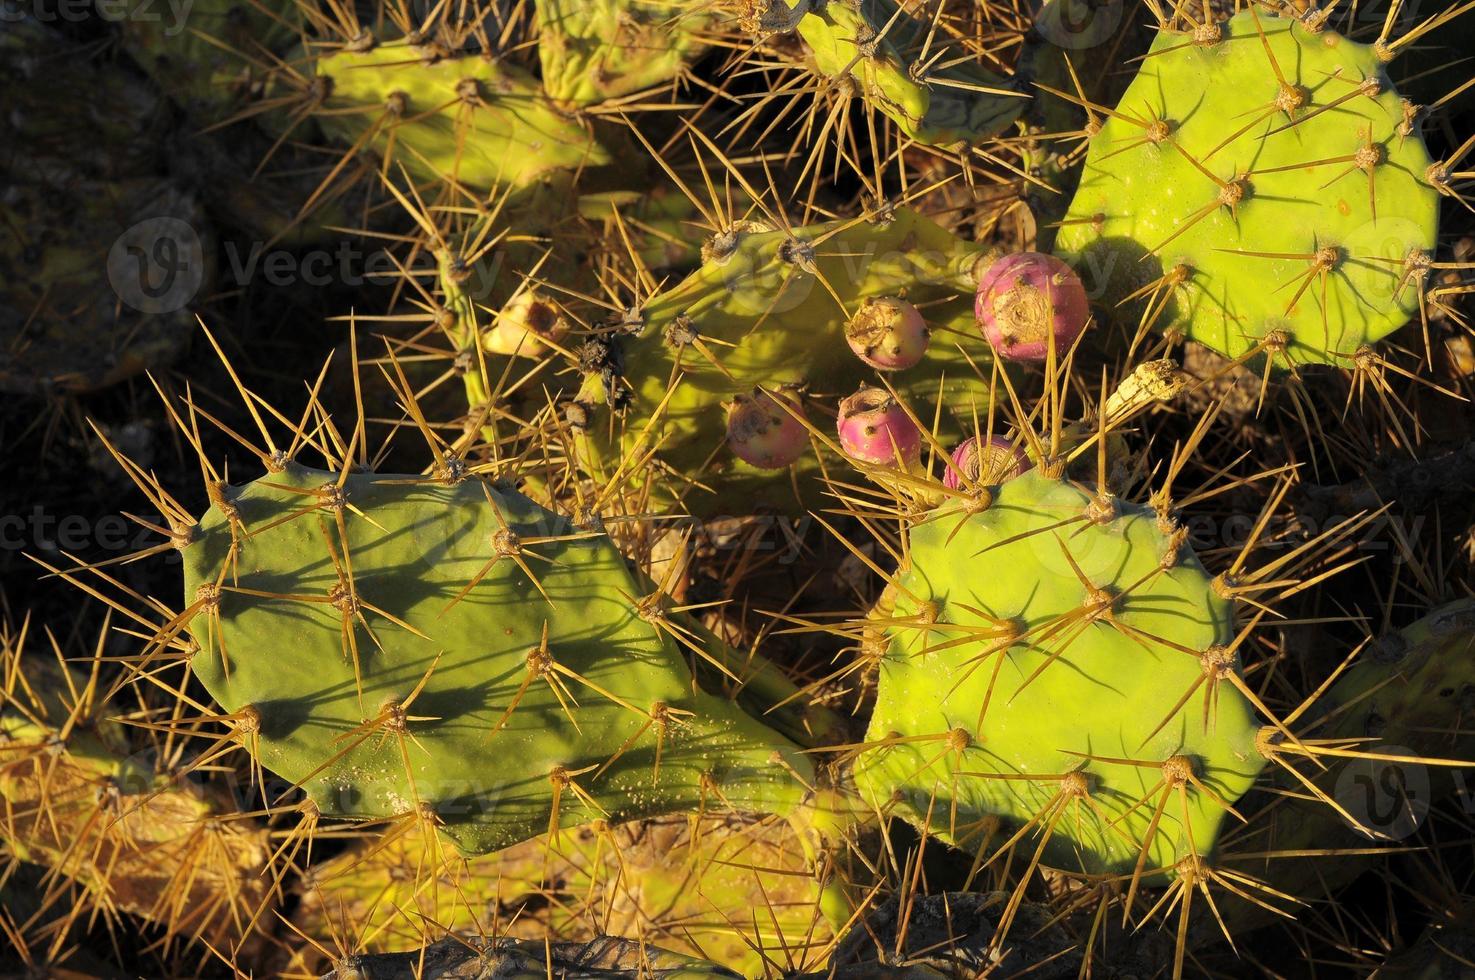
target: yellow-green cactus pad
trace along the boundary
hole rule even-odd
[[[395,166],[403,165],[416,180],[454,180],[482,191],[495,187],[525,188],[550,171],[608,164],[609,155],[580,122],[554,108],[533,77],[510,63],[469,55],[448,58],[404,42],[381,44],[362,51],[342,49],[316,61],[322,106],[312,116],[329,136],[355,147],[365,138],[377,154],[391,155]]]
[[[811,51],[816,68],[827,77],[853,79],[869,103],[889,117],[908,138],[924,144],[947,147],[973,144],[998,134],[1018,117],[1028,100],[1010,92],[1006,80],[956,52],[937,58],[944,41],[928,21],[921,21],[900,11],[894,0],[832,0],[824,4],[787,0],[796,14],[805,10],[797,29]]]
[[[1055,866],[1095,873],[1169,869],[1184,858],[1211,853],[1227,808],[1248,789],[1265,762],[1255,750],[1256,723],[1249,704],[1227,677],[1236,668],[1230,608],[1184,540],[1185,535],[1147,508],[1099,499],[1079,486],[1035,471],[1001,485],[986,509],[971,501],[946,504],[910,531],[907,563],[891,588],[896,604],[884,616],[887,645],[880,663],[877,703],[855,777],[862,792],[875,807],[897,805],[907,818],[967,847],[984,848],[1026,825],[1035,839],[1048,833],[1047,860]]]
[[[157,5],[148,0],[127,0],[118,17],[121,46],[170,98],[199,121],[217,122],[240,109],[264,76],[262,51],[280,50],[297,40],[292,26],[294,11],[292,2],[249,0],[192,0],[188,6]]]
[[[670,81],[679,75],[689,60],[706,48],[700,32],[709,25],[710,15],[701,6],[657,0],[541,0],[537,5],[539,32],[538,48],[545,92],[557,102],[584,105],[622,96]]]
[[[633,935],[675,952],[703,957],[747,976],[763,976],[764,955],[803,935],[817,949],[830,939],[830,926],[818,913],[819,886],[795,831],[787,821],[725,814],[663,816],[611,827],[600,824],[566,829],[557,845],[542,836],[494,853],[436,865],[426,859],[438,845],[417,828],[388,840],[370,839],[314,868],[295,921],[302,931],[327,947],[337,922],[346,915],[373,937],[364,951],[410,949],[421,937],[418,924],[427,917],[451,930],[474,930],[476,922],[497,919],[501,936],[587,942],[603,935]]]
[[[1092,141],[1084,174],[1056,246],[1097,290],[1099,304],[1133,327],[1151,310],[1158,329],[1173,329],[1232,358],[1267,350],[1292,362],[1349,364],[1358,350],[1400,328],[1418,311],[1422,282],[1436,242],[1439,194],[1428,178],[1432,161],[1374,50],[1327,29],[1314,34],[1298,21],[1247,11],[1194,37],[1162,32],[1117,108]]]

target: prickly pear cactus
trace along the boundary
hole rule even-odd
[[[1296,895],[1330,894],[1380,861],[1379,845],[1394,851],[1408,846],[1442,800],[1469,799],[1469,761],[1475,753],[1475,739],[1466,720],[1475,708],[1475,600],[1463,599],[1440,606],[1415,623],[1370,642],[1355,661],[1331,684],[1303,735],[1314,735],[1318,744],[1353,747],[1352,757],[1315,762],[1296,756],[1295,745],[1273,728],[1262,731],[1262,742],[1304,772],[1301,778],[1279,772],[1278,790],[1264,801],[1264,812],[1254,816],[1250,830],[1224,856],[1282,893]],[[1224,913],[1233,928],[1255,926],[1270,918],[1261,905],[1230,900]],[[1335,863],[1280,859],[1279,854],[1321,849],[1344,852]]]
[[[887,380],[922,405],[934,405],[944,389],[950,406],[986,405],[987,385],[976,372],[987,372],[992,353],[973,325],[970,303],[982,251],[914,212],[899,208],[870,221],[840,221],[783,231],[750,224],[723,233],[708,243],[700,270],[616,323],[580,352],[587,378],[578,398],[588,403],[587,465],[603,479],[640,447],[659,447],[658,461],[683,478],[675,481],[687,507],[707,511],[740,502],[792,509],[799,503],[786,471],[766,470],[741,459],[727,444],[726,407],[758,386],[775,391],[787,385],[805,388],[811,396],[843,396],[877,374],[850,349],[845,331],[870,298],[900,297],[922,310],[935,340],[914,370],[889,372]],[[805,482],[819,469],[817,457],[807,453],[794,465]],[[599,406],[615,408],[614,442],[608,414],[592,411]]]
[[[28,657],[20,662],[27,680],[0,694],[0,800],[8,817],[0,825],[0,850],[16,859],[48,868],[46,882],[67,878],[83,887],[86,900],[107,911],[130,913],[165,927],[168,935],[257,943],[265,934],[247,936],[242,928],[280,900],[271,879],[261,873],[272,848],[266,828],[234,815],[235,799],[213,786],[193,786],[156,771],[153,753],[132,751],[125,727],[115,720],[79,710],[85,692],[94,691],[85,675]]]
[[[116,19],[120,29],[121,46],[168,96],[195,119],[217,123],[241,108],[263,81],[265,60],[261,52],[282,50],[296,40],[293,3],[282,0],[255,3],[250,0],[191,0],[190,4],[154,5],[148,0],[127,0]]]
[[[366,951],[388,951],[412,947],[421,937],[410,910],[449,929],[475,929],[475,922],[505,921],[501,934],[513,938],[588,941],[603,935],[642,935],[648,942],[679,953],[700,956],[747,976],[762,975],[764,958],[795,936],[808,936],[816,949],[829,939],[829,926],[818,913],[819,888],[789,822],[728,815],[671,815],[614,826],[601,823],[570,829],[556,846],[543,836],[491,854],[448,862],[434,873],[426,864],[427,842],[415,831],[384,841],[369,840],[314,868],[294,924],[327,947],[334,923],[346,917],[375,939]]]
[[[939,57],[947,42],[931,29],[931,22],[904,13],[893,0],[769,0],[760,13],[749,15],[759,30],[797,30],[808,46],[817,72],[830,79],[843,79],[858,87],[868,103],[889,117],[908,138],[924,144],[946,147],[975,144],[1004,130],[1024,109],[1028,100],[1010,91],[1010,85],[1003,77],[978,65],[970,56],[953,51]]]
[[[1326,692],[1324,716],[1328,723],[1320,733],[1331,738],[1372,738],[1414,754],[1460,758],[1475,748],[1475,738],[1462,723],[1475,704],[1475,600],[1463,599],[1442,605],[1408,627],[1375,640]],[[1447,768],[1431,770],[1436,797],[1462,792],[1464,780]]]
[[[481,191],[496,187],[526,188],[550,171],[608,164],[609,155],[580,122],[557,111],[532,76],[511,63],[470,55],[452,55],[437,46],[400,41],[377,44],[367,42],[317,58],[309,93],[313,118],[326,134],[346,146],[366,147],[404,167],[417,182],[454,180]]]
[[[580,252],[616,235],[651,269],[696,263],[697,249],[686,226],[694,211],[686,197],[661,189],[652,192],[612,191],[593,193],[522,212],[513,220],[522,225],[524,213],[540,217],[564,247],[552,250],[524,235],[505,241],[507,217],[496,211],[477,216],[460,235],[438,230],[426,247],[437,264],[435,321],[460,359],[457,364],[471,413],[486,418],[507,401],[494,389],[510,358],[541,359],[577,346],[569,337],[573,319],[565,314],[558,291],[539,287],[525,278],[533,276],[593,295],[600,287],[588,264],[580,261]],[[514,369],[517,376],[527,369],[525,365]]]
[[[1050,864],[1093,872],[1154,871],[1212,850],[1227,807],[1247,790],[1265,762],[1255,751],[1257,725],[1247,700],[1224,678],[1236,669],[1230,608],[1178,530],[1150,509],[1104,498],[1037,470],[929,513],[909,534],[909,561],[888,590],[896,605],[880,614],[886,628],[875,710],[856,769],[856,783],[875,806],[890,806],[894,795],[907,818],[962,844],[981,848],[1002,819],[1043,839]]]
[[[698,689],[687,661],[714,659],[701,634],[640,582],[605,535],[569,525],[520,495],[470,479],[451,484],[362,473],[339,475],[286,464],[283,470],[241,487],[216,487],[213,506],[184,552],[191,633],[201,646],[191,665],[263,766],[303,786],[324,815],[422,819],[439,826],[464,851],[478,854],[574,824],[705,808],[783,814],[798,804],[813,770],[795,746],[727,701]]]
[[[1232,358],[1265,351],[1282,362],[1349,364],[1359,349],[1402,327],[1419,309],[1421,288],[1436,244],[1439,193],[1430,181],[1432,159],[1374,49],[1326,29],[1312,31],[1303,22],[1246,10],[1222,25],[1211,24],[1192,36],[1162,32],[1122,100],[1093,137],[1085,171],[1055,246],[1095,285],[1101,306],[1135,329],[1141,321],[1177,331]]]
[[[538,50],[546,94],[558,103],[584,105],[622,96],[672,80],[682,71],[688,60],[705,49],[701,34],[711,16],[699,6],[660,0],[543,0],[536,5],[539,31]]]

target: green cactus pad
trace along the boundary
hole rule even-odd
[[[1281,893],[1307,899],[1328,895],[1407,846],[1444,800],[1468,800],[1470,773],[1468,760],[1475,759],[1475,739],[1468,722],[1475,705],[1475,600],[1461,599],[1438,607],[1405,628],[1375,639],[1328,687],[1297,734],[1348,749],[1364,757],[1302,759],[1277,731],[1265,730],[1261,738],[1288,751],[1284,760],[1303,774],[1305,782],[1279,770],[1268,792],[1258,795],[1261,811],[1248,814],[1252,824],[1224,849],[1223,859]],[[1225,920],[1236,934],[1276,918],[1258,903],[1231,899],[1222,906]],[[1286,855],[1341,851],[1335,862],[1297,860]]]
[[[245,739],[265,767],[304,786],[323,814],[386,818],[430,811],[461,850],[478,854],[547,832],[556,797],[561,826],[700,808],[786,813],[801,799],[812,768],[794,746],[728,702],[697,688],[688,661],[699,656],[656,625],[661,616],[681,630],[681,616],[642,602],[647,591],[606,537],[574,528],[515,492],[495,490],[474,479],[449,486],[409,477],[352,474],[321,508],[312,493],[335,482],[335,475],[289,464],[285,471],[222,492],[185,552],[186,598],[199,609],[189,628],[202,648],[192,659],[194,672],[226,710],[251,719]],[[356,606],[352,629],[361,681],[342,625]],[[341,502],[346,539],[336,529],[333,500]],[[234,527],[240,554],[228,563]],[[344,588],[350,566],[356,601]]]
[[[365,51],[341,50],[318,59],[316,68],[326,95],[313,117],[328,135],[347,145],[356,145],[373,128],[370,147],[382,154],[392,151],[395,165],[403,165],[416,180],[437,181],[454,178],[466,186],[484,191],[494,187],[526,188],[550,171],[608,164],[609,155],[580,122],[559,112],[548,100],[534,78],[512,64],[473,56],[435,58],[435,54],[399,41],[378,45]]]
[[[538,49],[545,92],[556,102],[584,105],[622,96],[671,80],[680,74],[688,60],[706,47],[699,33],[709,23],[709,13],[667,0],[542,0],[536,5],[539,27]]]
[[[894,122],[908,138],[924,144],[947,147],[973,144],[998,134],[1019,116],[1029,101],[1022,96],[1003,94],[1010,87],[1004,78],[955,53],[937,58],[944,43],[928,23],[900,13],[894,0],[834,0],[820,5],[803,0],[786,0],[793,9],[809,9],[798,22],[798,31],[810,48],[816,69],[830,78],[849,76],[857,84],[868,101]],[[924,54],[933,62],[922,76],[915,73]]]
[[[986,412],[991,351],[972,322],[975,266],[985,252],[914,212],[900,208],[875,222],[839,221],[781,231],[750,224],[714,238],[703,250],[705,262],[691,277],[652,298],[633,320],[620,324],[609,346],[616,351],[593,368],[617,370],[630,399],[615,428],[622,456],[641,446],[659,446],[658,460],[710,489],[688,490],[683,503],[695,512],[734,506],[794,509],[799,503],[787,472],[762,470],[738,459],[726,446],[725,403],[756,386],[803,385],[813,397],[838,398],[851,394],[862,380],[875,383],[875,373],[848,348],[843,327],[867,298],[900,295],[921,309],[934,335],[923,364],[887,378],[929,416],[940,395],[966,415],[974,404]],[[816,454],[807,454],[796,465],[801,489],[820,469]],[[603,434],[609,423],[601,417],[589,429],[597,452],[615,458]],[[607,400],[606,385],[585,385],[584,397]],[[830,428],[816,411],[815,427]],[[678,377],[675,393],[669,396],[671,378]]]
[[[263,76],[261,52],[281,50],[296,40],[293,24],[293,4],[287,0],[192,0],[188,6],[177,8],[147,0],[127,0],[116,17],[120,30],[121,46],[173,101],[200,122],[217,122],[241,108]]]
[[[1195,783],[1185,784],[1187,806],[1171,791],[1155,834],[1147,831],[1162,797],[1165,759],[1187,757],[1200,784],[1230,805],[1248,789],[1265,761],[1255,751],[1256,724],[1247,700],[1222,677],[1207,685],[1200,653],[1224,650],[1233,638],[1231,612],[1178,530],[1164,529],[1152,509],[1119,503],[1099,512],[1096,498],[1081,487],[1033,472],[1002,485],[986,510],[971,502],[945,505],[909,532],[909,564],[894,581],[895,607],[884,615],[888,646],[881,661],[877,703],[866,740],[873,743],[856,764],[856,783],[874,806],[889,805],[895,794],[906,817],[965,845],[981,846],[989,823],[998,816],[1018,827],[1045,814],[1065,785],[1058,774],[1083,772],[1089,799],[1071,798],[1059,812],[1046,858],[1056,865],[1094,872],[1131,871],[1145,848],[1148,872],[1212,850],[1225,810]],[[1082,579],[1112,599],[1109,613],[1091,613],[1096,598]],[[1205,727],[1204,690],[1213,685],[1214,707]]]
[[[189,306],[209,295],[214,274],[213,236],[203,210],[194,197],[164,177],[92,182],[57,171],[41,182],[14,180],[0,204],[0,223],[11,232],[0,237],[0,264],[17,272],[0,282],[0,391],[28,394],[95,391],[171,362],[186,351],[195,325]]]
[[[1425,178],[1432,162],[1373,49],[1327,30],[1313,34],[1298,22],[1248,11],[1207,32],[1203,44],[1184,34],[1161,33],[1121,102],[1092,141],[1085,171],[1056,246],[1097,290],[1100,304],[1133,330],[1151,303],[1167,303],[1156,322],[1231,357],[1266,349],[1292,362],[1348,364],[1359,349],[1402,327],[1418,310],[1422,278],[1417,272],[1436,247],[1439,194]]]

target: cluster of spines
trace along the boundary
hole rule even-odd
[[[53,632],[44,631],[50,652],[40,652],[42,630],[28,619],[17,628],[4,625],[0,699],[0,795],[7,818],[0,827],[0,853],[9,864],[3,876],[9,878],[23,864],[44,867],[24,914],[0,920],[24,958],[65,947],[99,921],[116,941],[130,914],[158,927],[161,935],[154,949],[162,963],[177,954],[190,955],[190,943],[213,944],[224,953],[252,956],[264,949],[284,894],[280,869],[272,867],[270,835],[251,812],[241,812],[231,786],[198,778],[221,754],[185,758],[181,745],[159,737],[148,703],[118,718],[122,688],[102,681],[103,652],[113,621],[105,617],[95,646],[82,658],[67,657]],[[69,664],[74,658],[91,664],[85,673]]]
[[[941,439],[938,433],[926,431],[927,427],[922,425],[918,434],[916,446],[930,456],[930,472],[934,475],[941,472],[954,478],[954,485],[948,486],[945,481],[939,489],[930,476],[924,477],[914,472],[907,477],[913,481],[904,503],[895,504],[895,510],[902,511],[914,506],[919,500],[934,501],[940,497],[946,500],[967,499],[977,506],[983,499],[978,477],[969,473],[964,461],[968,457],[954,457],[957,462],[954,466],[942,463],[939,470],[939,458],[947,455],[938,444]],[[1165,901],[1180,903],[1186,921],[1188,907],[1194,893],[1194,888],[1206,883],[1214,883],[1213,871],[1207,861],[1201,862],[1186,857],[1187,864],[1179,868],[1177,882],[1171,886]],[[1462,287],[1446,283],[1440,287],[1442,293],[1428,292],[1424,292],[1423,288],[1438,269],[1442,270],[1447,263],[1436,263],[1426,256],[1427,262],[1415,263],[1420,267],[1410,270],[1410,277],[1421,288],[1420,301],[1450,302]],[[456,479],[455,474],[464,472],[464,468],[468,465],[462,457],[461,450],[468,447],[472,441],[470,436],[453,451],[447,450],[437,464],[438,474]],[[243,740],[249,740],[259,722],[253,719],[252,712],[242,709],[237,718],[222,716],[222,723],[231,725]],[[496,411],[497,388],[489,383],[480,396],[472,400],[473,413],[479,411],[489,415]],[[1221,584],[1226,591],[1241,596],[1255,596],[1260,590],[1252,584],[1247,588],[1243,574],[1227,576]],[[895,406],[894,414],[915,424],[917,420],[918,410],[904,407],[905,400],[893,392],[891,397]],[[1080,780],[1063,780],[1059,790],[1070,800],[1080,799]],[[212,495],[216,504],[224,511],[229,505],[229,496],[222,486],[212,482]],[[883,501],[880,507],[867,510],[864,518],[873,520],[882,517],[890,517],[893,505]],[[207,614],[219,597],[207,589],[204,594],[195,597],[195,601],[202,603],[201,608]],[[185,520],[180,529],[172,527],[168,529],[172,537],[180,541],[186,540],[191,533],[189,520]],[[1375,354],[1359,350],[1356,356],[1358,367],[1368,364],[1378,367],[1379,360]],[[1154,307],[1164,303],[1163,294],[1169,287],[1159,288],[1150,286],[1146,287]],[[1276,744],[1276,739],[1267,737],[1264,743],[1269,753],[1285,759],[1289,750],[1271,748]],[[869,475],[874,475],[878,469],[892,468],[895,460],[889,458],[878,463],[875,469],[866,468]],[[1168,287],[1180,285],[1192,271],[1185,269],[1180,272],[1175,269],[1172,275],[1183,281],[1170,283]],[[480,359],[474,355],[463,345],[457,353],[471,363]],[[169,647],[172,653],[194,652],[180,649],[172,639],[164,645]],[[1457,153],[1450,158],[1455,161],[1451,166],[1450,173],[1455,174],[1459,165]],[[841,492],[852,497],[858,492],[854,488],[847,487]],[[1273,590],[1282,590],[1290,587],[1279,584],[1264,586]],[[190,641],[181,634],[177,637],[180,645],[187,645]],[[1457,175],[1448,184],[1452,191],[1457,186],[1456,181],[1461,178]],[[977,436],[986,440],[998,437],[987,435],[985,430]],[[497,439],[488,437],[488,443],[494,446],[500,445]],[[1277,576],[1272,574],[1262,580],[1274,583]],[[769,392],[755,392],[751,397],[757,397],[761,394],[773,397]],[[694,347],[699,336],[684,346]],[[876,499],[867,499],[867,504],[874,507]],[[344,603],[352,612],[355,602]],[[1214,661],[1219,668],[1226,666],[1225,662]],[[538,464],[547,464],[546,455]],[[795,420],[791,415],[787,422],[794,424]],[[1204,676],[1210,676],[1207,664]],[[1109,440],[1103,437],[1100,441],[1104,444]],[[386,358],[386,367],[393,361]],[[813,432],[806,430],[806,434],[816,436]],[[954,736],[955,741],[962,742],[960,737]],[[574,457],[578,454],[571,451],[570,456]],[[637,507],[633,509],[639,511],[646,508]],[[164,547],[174,547],[173,542]],[[343,448],[341,444],[337,447],[340,452]],[[1031,437],[1025,436],[1026,443]],[[599,378],[601,384],[606,380]],[[646,448],[644,442],[640,449]],[[535,270],[533,277],[538,278]],[[318,421],[315,415],[314,424]],[[1085,788],[1089,793],[1089,785]]]

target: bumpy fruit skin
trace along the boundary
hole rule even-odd
[[[755,389],[750,395],[736,395],[727,410],[728,443],[735,455],[744,462],[761,469],[780,469],[790,466],[809,450],[808,431],[801,420],[805,416],[802,402],[798,396]]]
[[[868,749],[856,763],[856,785],[874,805],[887,805],[898,793],[900,814],[950,839],[982,847],[988,824],[999,817],[1017,826],[1041,814],[1072,779],[1091,799],[1069,797],[1045,854],[1054,866],[1094,872],[1131,872],[1145,847],[1148,872],[1214,847],[1224,808],[1189,783],[1185,807],[1175,796],[1165,805],[1157,832],[1148,834],[1169,760],[1185,757],[1201,782],[1230,804],[1248,789],[1265,762],[1254,750],[1257,727],[1249,704],[1228,681],[1216,678],[1216,707],[1205,728],[1201,695],[1174,707],[1206,670],[1194,651],[1212,651],[1233,641],[1232,613],[1180,533],[1162,529],[1153,511],[1119,502],[1107,508],[1080,486],[1035,471],[1002,484],[985,510],[968,501],[946,502],[909,531],[908,562],[893,587],[875,707],[866,741],[902,740]],[[988,777],[989,773],[1041,776],[1039,780]],[[1104,760],[1140,760],[1142,767]]]
[[[675,79],[692,57],[699,55],[706,46],[700,34],[711,18],[700,6],[662,0],[542,0],[536,7],[539,30],[538,47],[544,90],[556,102],[582,106],[622,96]]]
[[[998,134],[1019,116],[1029,100],[1006,94],[1008,81],[956,53],[935,60],[941,41],[933,35],[931,21],[900,13],[894,0],[832,0],[822,4],[799,0],[783,0],[790,8],[806,8],[797,29],[810,49],[817,71],[833,79],[850,77],[869,103],[889,117],[908,138],[924,144],[949,147],[974,144]],[[924,68],[917,61],[931,53],[935,62]],[[920,68],[926,73],[922,78],[915,73]]]
[[[657,295],[600,338],[603,349],[586,363],[583,396],[597,407],[583,466],[607,479],[618,459],[655,446],[660,463],[710,488],[685,493],[680,504],[694,514],[749,512],[755,505],[803,513],[804,501],[820,494],[818,454],[807,454],[797,462],[794,480],[751,468],[720,448],[726,438],[724,404],[758,386],[771,391],[786,385],[805,386],[813,403],[821,393],[833,399],[876,375],[845,344],[845,326],[868,298],[906,294],[908,302],[926,310],[933,330],[946,332],[950,342],[932,344],[915,370],[898,373],[893,383],[918,412],[941,401],[959,416],[944,415],[943,428],[962,437],[962,418],[988,406],[988,389],[972,365],[989,374],[992,352],[973,326],[971,304],[980,249],[913,211],[897,208],[868,220],[835,221],[783,231],[742,223],[706,243],[702,266],[687,279]],[[650,467],[624,478],[656,480],[660,470]],[[614,408],[613,427],[605,413]],[[667,493],[655,484],[655,497]]]
[[[1259,37],[1255,15],[1246,10],[1222,26],[1222,40],[1202,46],[1181,35],[1162,33],[1119,105],[1092,142],[1084,174],[1055,247],[1084,274],[1103,309],[1117,309],[1121,322],[1134,330],[1153,303],[1166,304],[1154,325],[1175,330],[1234,359],[1258,348],[1283,353],[1290,362],[1347,364],[1358,350],[1403,326],[1418,309],[1421,282],[1415,271],[1437,246],[1438,193],[1426,179],[1432,161],[1416,129],[1406,126],[1403,107],[1373,49],[1326,30],[1314,35],[1298,22],[1262,13],[1258,20],[1285,84],[1280,83]]]
[[[260,723],[255,749],[263,766],[303,786],[323,814],[350,817],[432,817],[464,852],[481,853],[546,833],[554,816],[563,826],[698,809],[785,814],[799,802],[812,765],[791,743],[722,698],[696,688],[687,660],[698,656],[656,625],[664,617],[690,631],[695,625],[658,606],[606,536],[578,529],[519,495],[470,479],[454,484],[355,472],[334,492],[337,476],[289,463],[284,470],[243,486],[222,488],[184,555],[187,600],[199,609],[189,628],[201,648],[191,659],[194,673],[227,712],[253,710]],[[333,501],[339,502],[346,535],[334,548],[356,587],[351,595],[324,538],[337,536]],[[357,680],[348,633],[353,632],[361,680]],[[233,522],[241,550],[230,564]],[[312,492],[329,494],[320,509]]]
[[[326,134],[345,145],[356,145],[374,129],[369,146],[382,155],[395,146],[393,160],[418,181],[456,180],[481,192],[498,187],[527,188],[548,172],[608,164],[610,155],[579,122],[559,112],[542,92],[536,80],[514,65],[473,56],[439,58],[406,42],[382,43],[364,51],[339,50],[316,60],[319,87],[327,93],[312,117]]]
[[[969,437],[952,452],[952,465],[947,468],[943,477],[944,486],[950,490],[957,490],[963,485],[964,479],[987,486],[995,485],[1024,474],[1029,468],[1029,460],[1023,450],[1001,436],[988,436],[981,443],[977,437]]]
[[[988,267],[979,283],[975,304],[975,316],[989,343],[1000,356],[1017,361],[1042,361],[1048,358],[1052,343],[1057,357],[1063,358],[1085,328],[1090,313],[1088,300],[1081,279],[1070,266],[1053,256],[1036,253],[1019,253],[1001,258]]]
[[[840,403],[837,428],[841,448],[850,456],[867,463],[912,466],[919,462],[922,446],[921,431],[901,405],[885,390],[872,387],[863,387]]]
[[[866,299],[846,328],[846,339],[853,352],[865,363],[879,370],[888,371],[903,370],[917,365],[925,355],[930,339],[930,331],[923,317],[914,305],[895,296]]]

